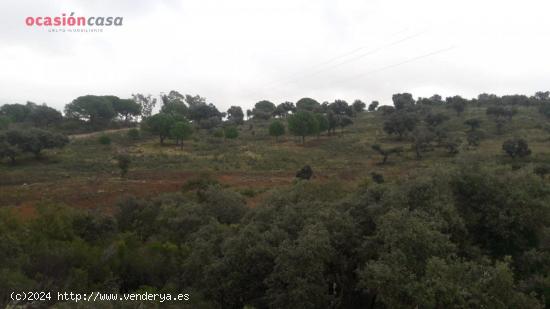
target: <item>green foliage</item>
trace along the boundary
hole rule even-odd
[[[302,137],[302,143],[305,143],[305,136],[316,134],[318,131],[319,125],[315,117],[312,113],[303,111],[299,111],[288,118],[288,123],[289,131],[295,135]]]
[[[55,109],[44,105],[38,105],[27,103],[30,108],[30,112],[28,116],[28,120],[36,127],[48,127],[58,125],[62,123],[63,117],[61,113]]]
[[[414,113],[404,112],[397,112],[391,114],[388,119],[384,122],[384,126],[383,128],[386,133],[391,134],[397,134],[400,139],[406,134],[413,131],[416,127],[418,122],[418,118]]]
[[[455,97],[450,97],[446,98],[446,102],[447,106],[454,110],[457,114],[457,116],[460,116],[465,110],[467,106],[467,100],[459,96],[453,96]]]
[[[473,118],[465,121],[464,124],[470,127],[470,131],[473,131],[479,129],[481,125],[481,121],[479,119]]]
[[[1,134],[0,135],[0,140],[3,156],[8,157],[14,162],[15,160],[15,156],[20,152],[26,152],[34,154],[35,157],[39,157],[44,149],[62,148],[69,142],[68,138],[64,135],[40,129],[32,128],[27,130],[9,130]]]
[[[240,125],[244,124],[244,114],[242,108],[239,106],[232,106],[228,109],[227,113],[228,121],[234,124],[235,125]]]
[[[511,122],[513,117],[517,114],[517,109],[513,107],[512,108],[508,107],[498,106],[491,106],[486,109],[486,115],[492,118],[495,122],[498,134],[503,134],[503,128],[505,124]]]
[[[473,146],[475,147],[479,146],[481,141],[484,136],[483,132],[476,130],[472,131],[469,131],[467,134],[467,141],[469,146]]]
[[[180,144],[181,148],[183,148],[183,140],[185,140],[189,138],[192,134],[193,133],[193,129],[191,125],[188,121],[179,121],[175,123],[174,123],[170,129],[170,135],[171,137],[176,139],[176,142]]]
[[[278,117],[286,118],[290,112],[295,112],[296,110],[294,103],[290,102],[284,102],[278,105],[273,113],[273,116]]]
[[[544,179],[546,175],[550,174],[550,165],[546,164],[542,164],[544,165],[539,165],[534,168],[534,173]]]
[[[6,130],[8,129],[11,122],[10,118],[7,116],[0,115],[0,130]]]
[[[129,130],[128,129],[127,136],[130,140],[134,140],[135,141],[140,139],[141,134],[139,129],[133,128]]]
[[[415,104],[415,101],[413,97],[410,93],[400,93],[398,94],[393,94],[392,99],[393,103],[396,110],[403,110],[412,108]]]
[[[376,111],[377,107],[378,109],[379,103],[378,101],[373,101],[369,104],[368,109],[368,111],[371,112]]]
[[[30,114],[30,110],[29,106],[20,104],[5,104],[0,107],[0,114],[9,118],[11,121],[16,122],[24,122]]]
[[[224,137],[228,139],[235,139],[239,136],[239,132],[237,128],[233,126],[229,126],[229,127],[224,128]]]
[[[539,108],[539,112],[543,115],[548,118],[550,118],[550,102],[547,101],[547,102],[541,104]]]
[[[131,157],[127,154],[120,154],[116,157],[118,168],[120,169],[121,177],[125,177],[129,169],[131,161]]]
[[[168,114],[159,113],[147,118],[142,125],[142,129],[143,129],[151,133],[151,134],[159,136],[161,145],[163,144],[165,139],[170,135],[170,131],[176,120],[174,117]]]
[[[321,108],[321,104],[317,101],[311,98],[302,98],[296,102],[296,110],[299,111],[317,112]]]
[[[515,138],[515,139],[506,140],[502,145],[502,147],[503,151],[511,157],[514,158],[518,157],[521,158],[528,156],[531,154],[531,150],[530,150],[527,142],[523,139],[519,138]]]
[[[17,122],[15,123],[27,122],[37,127],[47,127],[60,124],[62,122],[63,118],[61,113],[55,109],[44,105],[38,105],[32,102],[27,102],[27,105],[17,104],[5,104],[0,107],[0,129],[9,122]]]
[[[388,159],[390,155],[395,154],[399,154],[404,151],[402,147],[395,147],[386,149],[382,148],[379,144],[373,144],[371,148],[375,151],[382,155],[383,159],[381,163],[382,164],[386,164]]]
[[[187,117],[188,113],[188,108],[185,102],[185,97],[177,91],[171,90],[168,95],[162,95],[161,99],[162,99],[161,113],[168,114],[177,117],[177,116],[182,117]]]
[[[119,99],[117,97],[88,95],[86,96],[82,96],[77,98],[65,106],[65,115],[70,118],[89,122],[93,128],[98,129],[105,127],[116,115],[116,113],[113,107],[112,102]]]
[[[320,134],[320,133],[328,130],[329,128],[329,122],[326,116],[322,114],[315,114],[315,117],[317,121],[318,125],[318,134]]]
[[[264,101],[257,102],[254,107],[252,111],[253,118],[266,120],[271,118],[273,114],[276,109],[276,105],[271,102],[266,100],[262,100]]]
[[[430,113],[425,117],[425,121],[428,125],[429,127],[434,128],[449,120],[449,117],[446,115],[442,113],[435,113],[437,114]]]
[[[99,136],[98,140],[99,144],[104,145],[110,145],[112,141],[110,137],[108,135],[104,134],[103,134]]]
[[[133,99],[118,99],[118,98],[112,101],[112,106],[115,113],[125,121],[129,121],[133,118],[139,116],[141,113],[141,106]]]
[[[182,190],[183,192],[187,192],[197,190],[204,190],[208,188],[210,186],[215,186],[219,185],[219,182],[213,178],[210,174],[202,174],[198,176],[190,179],[182,186]]]
[[[358,113],[363,112],[366,107],[366,104],[360,100],[355,100],[352,105],[352,107],[355,113]]]
[[[279,136],[281,136],[285,134],[285,128],[284,124],[280,121],[278,120],[274,120],[276,121],[272,121],[269,127],[269,132],[270,136],[274,136],[276,139],[277,140]]]

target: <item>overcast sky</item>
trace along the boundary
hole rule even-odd
[[[550,1],[463,0],[459,1],[429,0],[230,0],[93,0],[1,0],[0,5],[0,104],[30,101],[47,104],[59,109],[76,97],[87,94],[111,94],[126,98],[136,92],[155,95],[172,90],[203,96],[223,110],[234,104],[247,109],[262,98],[277,103],[311,97],[323,102],[336,99],[390,102],[392,93],[411,92],[416,97],[438,93],[444,96],[459,94],[471,98],[483,92],[501,94],[531,94],[539,90],[550,90]],[[46,27],[27,27],[24,19],[29,16],[58,16],[72,12],[77,16],[123,16],[123,27],[105,27],[102,33],[49,33]]]

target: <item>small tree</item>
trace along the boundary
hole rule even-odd
[[[108,135],[104,134],[103,134],[99,136],[98,141],[101,145],[105,145],[106,146],[111,144],[111,139]]]
[[[188,139],[192,134],[193,130],[191,124],[187,121],[181,121],[174,123],[174,124],[170,130],[170,134],[175,140],[176,138],[176,145],[180,144],[180,149],[183,150],[183,140]]]
[[[11,122],[11,119],[9,117],[0,115],[0,130],[6,130],[8,129]]]
[[[131,157],[129,155],[125,154],[120,154],[116,157],[118,168],[119,166],[121,178],[124,178],[128,172],[131,161]]]
[[[274,136],[276,140],[277,141],[278,141],[278,137],[284,135],[285,133],[285,128],[284,124],[280,121],[278,120],[276,120],[272,122],[269,127],[269,132],[270,136]]]
[[[318,123],[318,127],[317,134],[319,138],[320,134],[320,133],[325,131],[329,129],[329,122],[326,116],[322,114],[315,114],[315,117]]]
[[[467,134],[467,141],[469,146],[473,146],[476,147],[480,145],[481,140],[483,137],[483,132],[478,130],[473,130],[475,131],[469,131]]]
[[[467,100],[459,96],[453,96],[455,97],[450,97],[446,98],[447,105],[454,110],[457,114],[457,116],[459,116],[465,111],[467,104]]]
[[[543,179],[544,179],[546,175],[550,174],[550,165],[546,164],[542,165],[539,165],[534,168],[534,173]]]
[[[372,149],[382,155],[383,159],[381,163],[382,164],[386,164],[387,161],[389,156],[393,154],[398,154],[402,152],[404,148],[400,147],[396,147],[387,149],[383,149],[379,144],[374,144],[376,145],[372,145]]]
[[[513,117],[517,114],[517,110],[514,108],[507,108],[499,106],[493,106],[488,108],[487,108],[486,112],[487,116],[492,117],[495,122],[498,134],[501,134],[504,126],[507,122],[511,122]]]
[[[228,109],[227,113],[228,121],[236,125],[242,125],[244,122],[244,114],[242,108],[238,106],[232,106]]]
[[[437,113],[435,114],[431,113],[426,116],[425,121],[430,128],[430,129],[434,129],[436,127],[440,125],[446,121],[450,118],[446,115],[442,113]]]
[[[344,128],[353,124],[353,120],[349,117],[345,116],[341,116],[340,118],[339,116],[339,125],[341,129],[341,133],[343,134]]]
[[[9,158],[12,164],[15,164],[16,158],[20,151],[16,146],[12,145],[6,141],[5,141],[0,138],[0,159],[7,158]]]
[[[481,121],[479,119],[473,118],[474,119],[469,119],[464,122],[464,124],[470,127],[470,131],[473,131],[481,127]]]
[[[140,131],[138,130],[139,129],[133,128],[127,131],[127,137],[131,140],[138,140],[140,137]]]
[[[224,128],[224,137],[228,139],[236,139],[239,135],[238,129],[236,127],[232,126]]]
[[[311,112],[300,111],[289,117],[288,122],[289,131],[293,133],[294,135],[302,137],[302,144],[305,144],[305,138],[306,136],[314,134],[318,132],[318,127],[319,125],[315,117]]]
[[[15,144],[24,152],[29,152],[34,154],[37,158],[41,155],[41,151],[45,149],[62,148],[69,143],[68,138],[64,135],[44,130],[34,128],[21,132],[20,136],[20,140]]]
[[[414,131],[412,147],[416,154],[418,160],[422,159],[422,153],[432,150],[432,143],[435,139],[435,135],[431,132],[425,129],[418,129]]]
[[[170,115],[162,113],[153,115],[147,118],[143,125],[143,129],[155,135],[159,136],[161,145],[163,144],[165,139],[170,135],[170,131],[173,125],[176,121],[174,117]]]
[[[502,146],[503,151],[505,151],[509,156],[513,158],[520,157],[520,158],[525,157],[531,154],[531,150],[529,149],[528,144],[525,140],[520,138],[515,138],[517,139],[511,139],[504,142]]]
[[[400,140],[407,132],[413,131],[415,129],[418,122],[418,119],[415,114],[411,113],[397,112],[392,114],[384,123],[384,127],[383,128],[386,133],[391,134],[397,134]]]
[[[371,112],[376,111],[377,107],[379,106],[379,102],[377,101],[373,101],[369,104],[368,109],[368,111]]]
[[[366,104],[360,100],[355,100],[352,105],[352,107],[355,113],[359,113],[363,112],[366,106]]]

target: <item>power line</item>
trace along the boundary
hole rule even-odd
[[[445,48],[433,51],[428,53],[413,57],[409,59],[399,62],[395,63],[376,69],[358,74],[356,75],[331,82],[331,85],[340,83],[348,81],[383,71],[404,65],[413,62],[426,58],[434,56],[454,49],[456,46],[450,46]]]
[[[280,81],[271,83],[265,87],[267,88],[272,88],[279,84],[286,84],[302,79],[306,77],[314,76],[318,74],[335,68],[352,62],[357,61],[367,56],[375,53],[380,51],[384,49],[407,41],[419,36],[423,34],[428,31],[423,31],[417,33],[398,40],[393,41],[389,43],[369,50],[352,58],[343,61],[320,69],[312,72],[306,73],[297,73],[290,76],[297,76],[299,77],[287,79]],[[323,62],[320,66],[326,65],[331,63],[338,59],[346,57],[355,53],[358,51],[367,48],[365,47],[358,48],[352,51]],[[393,35],[396,35],[405,31],[401,31]]]
[[[364,45],[364,46],[357,48],[329,59],[315,65],[310,66],[310,67],[294,73],[286,77],[283,81],[289,79],[302,75],[304,71],[307,71],[317,69],[318,67],[322,67],[333,62],[337,60],[354,54],[357,52],[369,47],[368,45]],[[389,35],[389,37],[393,37],[407,31],[409,29],[404,29],[402,30]],[[275,81],[270,83],[265,86],[266,87],[271,86],[271,85],[280,83],[282,81]]]

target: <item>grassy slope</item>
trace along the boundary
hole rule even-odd
[[[286,136],[277,143],[267,135],[267,122],[250,122],[240,128],[241,133],[238,139],[224,142],[203,132],[196,133],[191,141],[186,141],[183,152],[171,144],[160,146],[154,137],[144,137],[138,141],[129,141],[124,132],[109,133],[114,142],[109,146],[99,145],[96,137],[74,139],[71,144],[62,150],[47,152],[42,160],[38,161],[31,158],[21,158],[16,166],[0,163],[0,206],[15,206],[25,212],[32,212],[33,207],[42,202],[62,202],[75,207],[110,208],[122,194],[131,194],[142,196],[151,196],[163,192],[178,191],[186,180],[207,171],[225,184],[248,193],[250,205],[255,205],[269,189],[290,184],[296,171],[306,164],[312,165],[317,181],[337,180],[354,184],[367,178],[372,171],[383,174],[387,181],[402,181],[419,170],[434,167],[447,167],[463,160],[471,160],[511,164],[512,160],[505,157],[501,149],[502,142],[510,137],[519,136],[527,139],[534,154],[525,161],[538,162],[550,162],[549,123],[533,108],[520,108],[518,114],[502,135],[496,135],[494,122],[486,118],[484,108],[471,107],[459,118],[450,111],[442,108],[441,112],[447,113],[452,119],[443,125],[448,128],[450,135],[464,139],[467,128],[462,122],[473,117],[483,120],[482,129],[487,135],[478,149],[462,150],[458,156],[449,156],[442,148],[426,154],[423,160],[416,160],[408,140],[398,141],[382,131],[383,117],[377,113],[364,113],[355,118],[355,124],[335,136],[309,137],[305,146],[297,143],[294,137]],[[385,147],[402,146],[407,150],[399,157],[391,157],[387,165],[379,165],[380,157],[370,149],[375,142]],[[128,152],[134,157],[127,179],[119,179],[114,155],[122,151]]]

